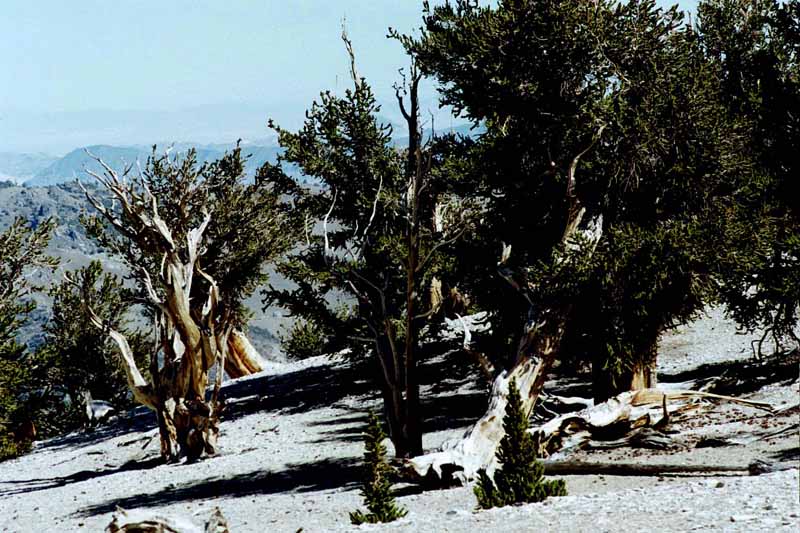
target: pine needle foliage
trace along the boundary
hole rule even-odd
[[[286,334],[281,337],[281,346],[285,354],[292,359],[297,360],[324,354],[327,343],[326,335],[323,327],[316,320],[300,318],[293,325]]]
[[[540,502],[551,496],[566,496],[566,488],[564,480],[544,480],[544,466],[536,459],[537,451],[533,438],[528,432],[528,417],[523,407],[516,380],[512,380],[509,386],[508,403],[503,423],[505,434],[495,455],[503,467],[495,473],[493,481],[484,469],[480,469],[478,482],[474,489],[479,508],[486,509],[522,503]]]
[[[23,423],[31,421],[26,400],[31,396],[28,384],[30,373],[30,364],[26,347],[17,341],[17,334],[36,306],[31,297],[39,288],[32,282],[30,272],[38,268],[52,269],[58,262],[46,254],[46,249],[56,222],[49,218],[34,225],[21,218],[16,218],[8,228],[0,232],[0,461],[17,456],[27,450],[29,443],[20,440],[15,432]]]
[[[361,492],[369,513],[363,513],[360,509],[350,513],[350,520],[355,525],[366,523],[391,522],[405,516],[407,511],[396,504],[392,491],[390,477],[392,470],[386,460],[386,448],[382,443],[386,436],[377,417],[374,412],[370,412],[368,426],[365,436],[365,477]]]

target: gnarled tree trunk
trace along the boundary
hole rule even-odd
[[[105,188],[120,206],[121,213],[111,211],[84,188],[87,199],[108,223],[140,250],[156,250],[163,256],[157,268],[145,261],[132,261],[135,276],[147,298],[146,302],[155,315],[159,347],[151,355],[150,366],[151,382],[146,381],[137,366],[132,352],[124,335],[107,327],[90,308],[93,324],[108,333],[117,344],[129,386],[138,402],[154,410],[158,419],[162,456],[169,462],[185,456],[193,460],[204,453],[215,454],[219,419],[218,394],[224,368],[233,378],[263,369],[263,360],[242,334],[233,330],[229,309],[221,304],[216,281],[201,269],[199,261],[204,252],[204,234],[211,220],[211,214],[206,213],[197,227],[186,231],[185,235],[176,236],[160,216],[157,200],[143,179],[139,188],[120,178],[117,173],[99,158],[95,158],[104,168],[103,176],[88,170]],[[218,368],[214,393],[208,399],[209,372],[216,364]],[[198,300],[197,275],[205,281],[203,299]]]
[[[496,449],[504,434],[502,423],[508,401],[508,391],[511,380],[515,380],[521,396],[524,409],[530,412],[541,391],[548,372],[558,356],[567,321],[572,309],[572,302],[553,302],[551,306],[542,309],[530,308],[511,371],[504,371],[494,381],[487,411],[462,439],[446,443],[440,451],[418,457],[408,461],[408,465],[420,478],[433,483],[450,484],[458,479],[462,481],[473,478],[479,469],[484,468],[491,470],[494,466]],[[592,255],[603,233],[603,220],[601,214],[584,220],[585,208],[580,207],[575,191],[575,173],[580,157],[593,147],[594,143],[574,158],[568,172],[566,196],[569,203],[567,221],[559,247],[566,252],[578,251],[588,258]],[[530,293],[536,288],[514,280],[512,275],[502,268],[511,253],[510,247],[504,247],[501,263],[501,275],[531,303]],[[564,264],[564,255],[556,259],[556,267]],[[595,138],[595,142],[602,132],[602,127]]]
[[[234,330],[228,339],[228,351],[225,361],[225,372],[229,377],[233,379],[260,372],[266,370],[267,366],[267,362],[261,355],[252,345],[246,335],[240,331]]]

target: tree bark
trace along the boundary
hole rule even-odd
[[[227,375],[232,379],[234,379],[263,371],[267,369],[267,362],[261,355],[252,345],[247,337],[241,331],[235,330],[230,336],[228,340],[228,351],[226,355],[224,368]]]
[[[420,212],[421,194],[425,173],[422,166],[422,156],[420,142],[418,98],[418,85],[420,78],[412,64],[412,84],[410,92],[411,110],[406,116],[410,135],[407,165],[407,173],[411,181],[409,189],[411,208],[407,231],[408,254],[406,268],[407,278],[406,282],[405,341],[405,405],[404,434],[407,448],[405,456],[417,456],[422,454],[422,437],[417,355],[418,350],[419,324],[420,320],[417,316],[418,280],[418,272],[420,264]]]

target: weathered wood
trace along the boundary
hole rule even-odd
[[[569,313],[570,304],[541,310],[532,309],[517,351],[513,368],[498,375],[493,384],[488,410],[460,440],[447,442],[440,451],[415,458],[407,464],[421,479],[436,479],[447,484],[454,475],[462,481],[473,478],[479,469],[492,467],[496,448],[504,434],[502,422],[507,403],[508,386],[515,379],[526,410],[531,410],[543,387],[547,373],[557,357]],[[582,208],[575,216],[577,220],[570,222],[570,231],[565,232],[565,242],[569,242],[579,233],[586,247],[585,254],[591,254],[602,236],[602,216],[592,219],[584,226],[579,225],[585,212]]]
[[[706,464],[697,465],[646,463],[594,462],[570,460],[566,461],[552,460],[543,460],[546,475],[603,475],[626,476],[659,476],[667,474],[703,474],[726,473],[745,473],[750,471],[750,465],[714,465]]]
[[[718,465],[708,464],[690,465],[680,464],[644,463],[597,462],[570,460],[566,461],[554,460],[542,460],[546,475],[602,475],[625,476],[657,476],[675,474],[706,474],[729,473],[758,475],[797,468],[797,464],[787,463],[769,463],[757,460],[747,465]]]
[[[216,405],[206,404],[205,398],[210,369],[220,358],[220,351],[226,351],[231,329],[228,319],[229,311],[219,311],[219,293],[216,281],[200,269],[199,259],[202,255],[204,234],[211,220],[211,214],[206,211],[197,227],[188,229],[185,235],[176,236],[160,216],[158,200],[148,187],[144,179],[140,179],[137,187],[99,158],[89,153],[104,169],[102,174],[87,170],[106,190],[125,216],[119,216],[81,185],[88,200],[105,221],[132,241],[132,245],[146,250],[156,245],[163,254],[160,268],[155,273],[142,265],[133,273],[144,288],[148,305],[154,310],[162,360],[159,364],[159,351],[152,351],[150,368],[152,383],[148,383],[141,374],[127,340],[121,333],[107,328],[93,311],[89,309],[93,325],[108,333],[117,344],[130,389],[138,402],[156,411],[160,431],[162,456],[168,461],[174,461],[184,455],[192,459],[204,452],[213,453],[215,445],[207,437],[214,434]],[[208,283],[206,300],[201,310],[192,309],[191,297],[196,274]],[[156,286],[151,276],[158,276]]]
[[[578,412],[558,416],[538,427],[530,429],[538,444],[540,453],[545,457],[563,456],[576,449],[594,448],[601,449],[627,446],[663,449],[671,445],[671,439],[658,431],[669,423],[671,413],[681,412],[694,407],[690,400],[700,398],[741,403],[759,409],[772,410],[769,404],[695,391],[661,391],[654,388],[623,393],[600,404],[589,407]],[[491,434],[477,426],[471,429],[467,439],[460,441],[453,448],[408,461],[403,470],[409,480],[425,484],[446,485],[462,483],[472,478],[480,467],[492,471],[496,466],[495,447],[491,439]],[[487,457],[488,452],[479,445],[490,449],[492,455]]]
[[[202,527],[190,520],[182,517],[168,515],[146,510],[137,510],[129,511],[120,508],[113,514],[112,520],[104,531],[108,533],[230,533],[226,520],[219,508],[215,508],[210,517]]]
[[[247,337],[240,331],[234,330],[228,339],[228,350],[226,355],[224,364],[225,372],[229,377],[233,379],[260,372],[266,370],[267,366],[267,362],[261,355],[252,345]]]

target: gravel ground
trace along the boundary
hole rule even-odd
[[[379,406],[378,398],[368,390],[362,370],[342,361],[319,357],[300,362],[281,364],[265,373],[226,384],[224,391],[228,399],[227,419],[222,423],[221,454],[192,465],[160,465],[152,416],[140,410],[93,434],[76,434],[38,444],[32,454],[0,464],[0,531],[20,532],[63,531],[103,531],[116,508],[152,510],[195,518],[200,523],[216,506],[222,509],[234,533],[273,531],[446,531],[459,532],[490,531],[794,531],[800,523],[798,468],[755,477],[666,477],[566,476],[569,496],[536,504],[477,512],[471,487],[421,493],[411,486],[400,486],[399,503],[409,509],[408,517],[392,524],[352,527],[346,513],[361,505],[358,484],[365,409]],[[777,417],[746,407],[710,404],[682,423],[674,450],[664,451],[622,449],[599,452],[580,452],[579,457],[588,460],[615,460],[691,464],[745,464],[755,459],[799,461],[797,431],[739,446],[695,448],[698,441],[711,437],[739,436],[789,427],[799,421],[800,408],[790,408]],[[665,381],[681,379],[701,365],[749,358],[749,337],[736,335],[735,327],[714,310],[697,322],[671,333],[662,344],[659,366]],[[469,377],[451,367],[430,368],[431,375],[447,375],[450,379],[426,387],[426,397],[436,396],[429,406],[425,448],[434,449],[447,439],[459,435],[482,412],[486,391],[474,388]],[[742,395],[788,408],[798,401],[797,381],[777,383]]]

